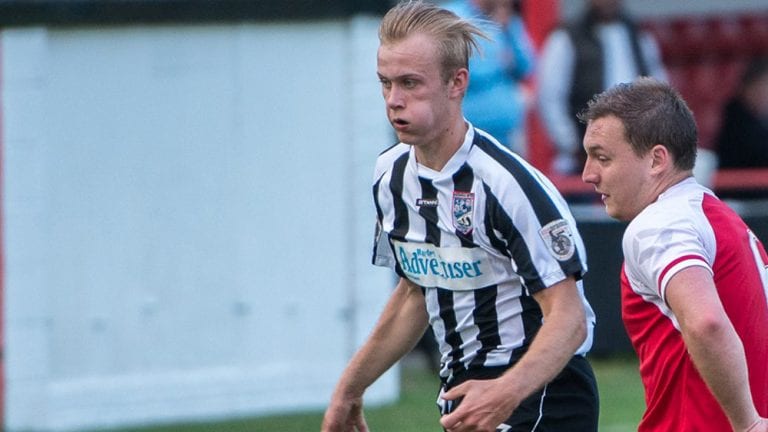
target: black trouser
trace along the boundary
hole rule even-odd
[[[506,432],[596,432],[598,428],[599,402],[596,381],[590,363],[583,356],[574,356],[557,377],[543,388],[525,399],[505,422],[496,430]],[[446,390],[467,381],[477,379],[492,379],[502,375],[507,368],[487,368],[466,372],[444,389]],[[454,411],[460,402],[443,401],[438,397],[438,405],[444,415]]]

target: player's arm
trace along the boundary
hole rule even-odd
[[[339,380],[325,414],[322,427],[322,432],[339,432],[368,431],[362,413],[362,397],[365,390],[387,370],[414,347],[426,329],[428,322],[425,299],[420,287],[403,278],[401,278],[368,339],[350,361]]]
[[[470,430],[477,425],[479,430],[494,430],[516,409],[520,402],[552,380],[559,374],[585,339],[587,334],[585,311],[574,277],[568,278],[532,295],[539,304],[543,313],[543,323],[527,352],[514,366],[498,379],[482,381],[476,380],[463,383],[443,395],[443,399],[455,399],[463,396],[462,402],[454,412],[441,418],[441,423],[446,428],[457,431]]]
[[[746,360],[743,347],[739,338],[725,312],[718,296],[711,273],[704,267],[695,266],[684,269],[671,278],[666,289],[666,301],[678,320],[686,347],[697,369],[728,417],[735,431],[764,430],[751,428],[760,419],[751,397]]]

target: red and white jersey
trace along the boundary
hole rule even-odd
[[[761,416],[768,416],[768,257],[763,246],[738,215],[706,189],[691,178],[672,187],[645,209],[629,224],[623,238],[624,266],[621,276],[622,294],[622,314],[626,329],[640,360],[640,374],[645,388],[647,409],[639,426],[639,431],[731,431],[727,418],[695,367],[685,347],[677,319],[666,303],[667,282],[678,272],[692,266],[702,266],[712,273],[720,300],[744,346],[753,399]]]

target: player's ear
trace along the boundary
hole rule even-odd
[[[650,151],[651,157],[651,167],[653,171],[663,171],[672,166],[674,163],[672,156],[668,149],[664,146],[660,144],[655,144]]]
[[[451,95],[454,97],[462,97],[465,93],[469,83],[469,71],[465,68],[459,68],[454,71],[449,83],[451,90]]]

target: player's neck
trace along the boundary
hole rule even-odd
[[[683,171],[679,171],[675,170],[666,175],[665,177],[661,178],[657,185],[655,193],[655,200],[661,195],[674,186],[678,184],[684,180],[693,176],[692,170]]]
[[[462,118],[460,122],[455,123],[442,134],[430,145],[424,145],[415,147],[415,155],[418,163],[435,171],[441,171],[462,145],[464,141],[468,126],[466,122]]]

